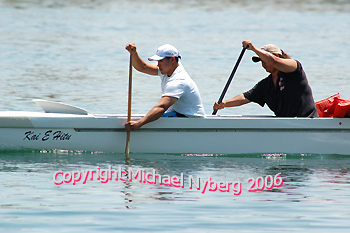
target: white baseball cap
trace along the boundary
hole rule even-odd
[[[166,57],[176,57],[181,58],[177,49],[173,46],[169,44],[166,44],[161,46],[157,49],[156,54],[148,58],[149,61],[158,61],[163,59]]]

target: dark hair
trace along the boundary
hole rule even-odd
[[[282,58],[286,59],[290,59],[292,58],[281,49],[282,54]]]
[[[175,58],[175,60],[178,64],[178,62],[181,57],[182,56],[175,57],[174,56],[172,57],[167,57],[165,58],[170,59],[174,57],[174,58]]]

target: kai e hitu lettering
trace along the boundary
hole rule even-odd
[[[103,183],[107,183],[111,181],[122,181],[137,182],[146,184],[161,185],[179,188],[185,188],[185,178],[182,172],[179,176],[159,175],[154,168],[150,173],[143,169],[139,169],[135,170],[131,167],[124,171],[122,167],[114,170],[111,165],[108,169],[102,169],[99,167],[96,169],[78,171],[66,172],[59,171],[54,174],[53,180],[56,185],[61,185],[64,183],[71,183],[75,185],[79,183],[85,184],[89,181],[97,180]],[[218,191],[223,192],[233,192],[235,196],[241,194],[241,190],[242,186],[240,182],[216,182],[210,177],[203,179],[198,176],[195,178],[191,175],[188,176],[188,188],[200,191],[201,193]]]

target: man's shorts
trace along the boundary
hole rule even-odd
[[[182,114],[175,111],[170,111],[172,112],[167,112],[162,115],[161,117],[186,117],[186,116]]]

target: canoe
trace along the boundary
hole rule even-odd
[[[161,118],[144,126],[138,130],[131,132],[130,153],[213,154],[275,153],[306,153],[339,154],[350,155],[350,118],[281,118],[270,116],[238,116],[220,115],[203,118]],[[24,149],[47,150],[62,150],[124,153],[126,141],[126,133],[124,127],[126,120],[126,115],[120,114],[90,114],[83,109],[61,103],[35,100],[43,108],[44,112],[6,111],[0,112],[0,150],[19,150]],[[132,120],[140,119],[143,115],[133,115]]]

